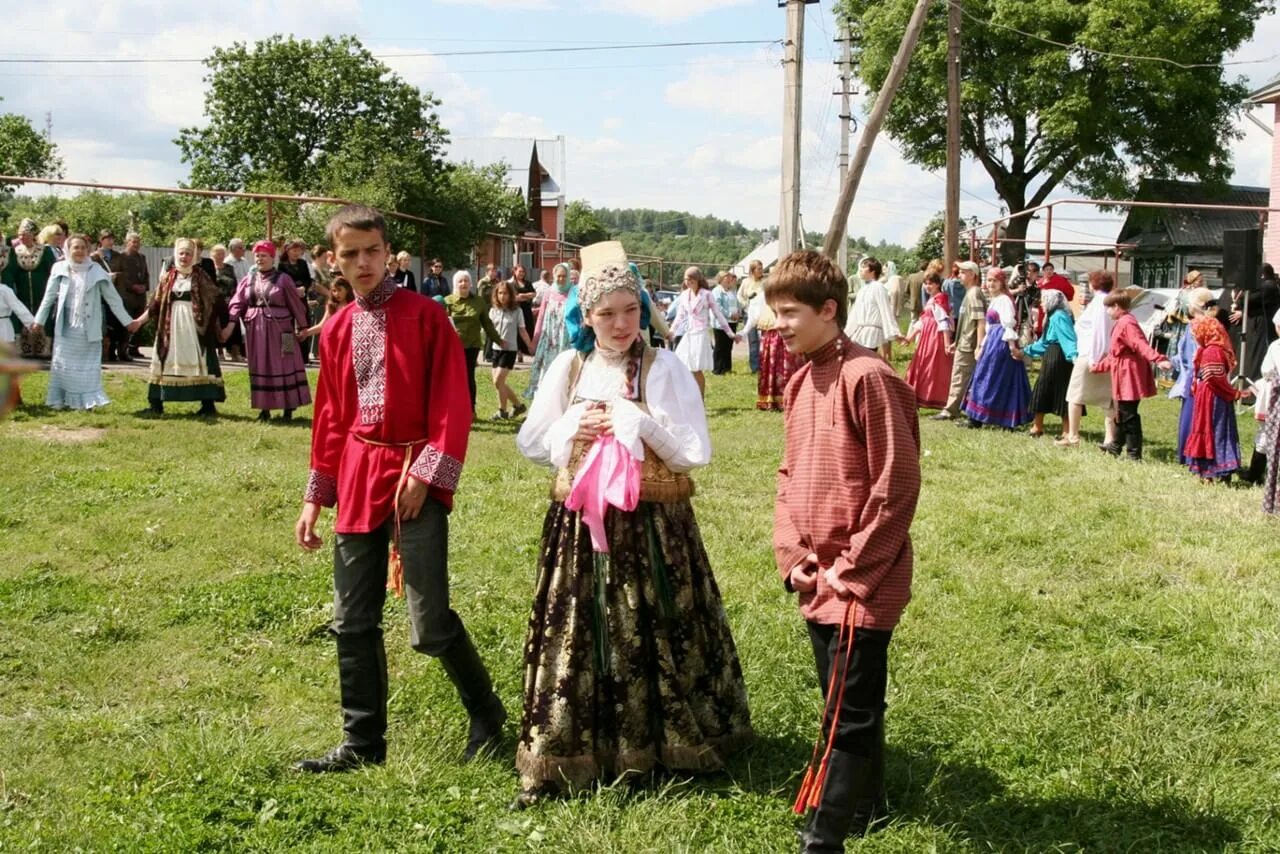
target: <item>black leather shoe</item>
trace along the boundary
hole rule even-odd
[[[496,712],[490,716],[471,719],[469,738],[463,757],[464,763],[470,762],[483,752],[487,753],[496,750],[500,744],[507,715],[505,708],[499,703]]]
[[[339,773],[358,769],[368,765],[382,765],[385,760],[385,752],[365,753],[350,745],[343,743],[320,758],[304,759],[294,763],[293,768],[297,771],[307,773]]]

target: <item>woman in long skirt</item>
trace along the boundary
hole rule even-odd
[[[675,353],[693,375],[701,396],[705,394],[704,372],[713,369],[714,363],[711,330],[713,326],[737,341],[738,337],[716,303],[705,276],[698,267],[689,267],[685,273],[684,280],[685,288],[676,300],[677,312],[669,333],[669,338],[680,338]]]
[[[575,350],[560,355],[546,374],[517,441],[524,456],[557,469],[552,502],[545,519],[533,607],[525,650],[524,705],[516,758],[522,793],[515,806],[526,806],[541,796],[661,768],[685,772],[718,770],[731,752],[750,743],[753,736],[741,668],[720,596],[689,499],[693,488],[686,472],[709,461],[710,443],[703,406],[687,369],[670,351],[650,349],[640,335],[640,294],[635,276],[607,248],[583,250],[585,271],[579,293],[586,323]]]
[[[556,357],[570,347],[568,331],[565,315],[568,298],[573,286],[570,282],[570,267],[562,262],[553,268],[553,286],[544,290],[533,333],[534,353],[527,386],[523,394],[526,399],[532,400],[544,374]]]
[[[918,408],[941,409],[945,407],[949,393],[953,363],[953,341],[951,327],[951,309],[946,295],[941,293],[942,279],[937,273],[926,274],[925,285],[928,300],[907,339],[918,338],[918,346],[907,369],[906,382],[915,389]]]
[[[121,326],[132,328],[133,322],[106,271],[89,258],[89,238],[83,235],[73,235],[67,242],[68,259],[54,263],[44,295],[34,319],[36,329],[41,330],[53,312],[53,348],[46,402],[49,407],[87,410],[110,403],[102,383],[102,342],[104,323],[102,308],[104,302]]]
[[[1031,421],[1030,406],[1031,391],[1022,352],[1019,347],[1014,305],[1007,291],[1006,274],[1002,268],[994,268],[988,273],[987,292],[990,298],[986,317],[987,329],[975,367],[964,410],[974,427],[989,425],[1012,429]]]
[[[260,410],[259,420],[270,420],[270,410],[282,409],[284,421],[291,420],[294,409],[312,402],[298,334],[308,328],[306,307],[294,282],[287,273],[275,269],[276,248],[270,241],[259,241],[253,248],[256,269],[247,274],[240,283],[228,310],[233,321],[244,321],[246,354],[250,376],[252,408]]]
[[[1073,317],[1063,292],[1047,289],[1042,296],[1042,307],[1046,318],[1043,336],[1022,350],[1027,357],[1041,359],[1040,372],[1031,397],[1031,410],[1035,419],[1029,435],[1039,438],[1044,433],[1044,418],[1046,414],[1057,415],[1064,423],[1064,432],[1068,412],[1067,393],[1078,349]]]
[[[226,305],[214,281],[197,263],[196,242],[187,238],[175,240],[173,264],[166,272],[148,307],[136,322],[139,326],[152,317],[156,322],[156,333],[149,379],[148,396],[152,414],[163,415],[165,402],[200,402],[200,415],[216,415],[216,402],[225,401],[225,389],[216,352],[217,345],[231,335],[232,325],[228,322]]]
[[[1192,321],[1190,334],[1195,338],[1198,347],[1194,360],[1193,410],[1191,428],[1184,451],[1189,469],[1205,480],[1227,480],[1241,465],[1238,430],[1233,403],[1241,397],[1240,391],[1231,385],[1229,378],[1236,365],[1236,360],[1227,331],[1215,317],[1201,316]]]
[[[1215,302],[1211,289],[1201,287],[1179,293],[1181,318],[1177,324],[1178,334],[1171,339],[1168,352],[1175,379],[1169,393],[1169,398],[1181,400],[1177,437],[1176,452],[1177,463],[1187,466],[1190,461],[1184,453],[1191,430],[1192,415],[1194,410],[1195,358],[1198,348],[1195,337],[1190,331],[1190,326],[1195,320],[1211,311]]]
[[[758,333],[757,375],[757,410],[782,412],[784,408],[784,392],[789,379],[798,367],[798,357],[788,351],[778,330],[776,316],[767,302],[763,287],[753,295],[747,307],[747,321],[739,334],[749,340],[753,333]]]

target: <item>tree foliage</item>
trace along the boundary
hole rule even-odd
[[[565,241],[585,246],[601,241],[610,239],[610,231],[601,221],[588,202],[577,200],[568,203],[565,214]]]
[[[196,187],[343,198],[445,223],[425,228],[427,251],[459,266],[486,231],[512,231],[529,217],[519,195],[504,186],[505,166],[449,165],[443,159],[449,136],[435,113],[440,101],[402,80],[351,36],[310,41],[276,35],[250,46],[240,43],[217,49],[206,61],[205,127],[182,129],[175,141],[191,169],[191,183]],[[193,206],[186,227],[206,232],[260,233],[266,216],[263,202],[209,201]],[[276,234],[296,235],[310,242],[320,240],[331,206],[275,202],[272,207]],[[420,224],[391,217],[389,237],[394,246],[418,253],[422,232]]]
[[[964,152],[981,163],[1010,212],[1039,205],[1060,185],[1102,199],[1133,194],[1138,177],[1183,178],[1223,184],[1231,173],[1232,122],[1248,90],[1221,66],[1222,58],[1251,37],[1257,19],[1275,4],[1232,0],[963,0],[962,53],[962,144]],[[896,96],[885,127],[912,161],[933,169],[945,166],[946,3],[932,11],[904,82]],[[855,43],[859,73],[873,100],[886,77],[913,4],[913,0],[844,0],[860,37]],[[1141,59],[1126,59],[1047,44],[1038,38],[1117,55],[1166,57],[1194,68]],[[1009,237],[1025,237],[1026,219],[1011,223]]]
[[[918,269],[919,264],[931,260],[944,258],[945,215],[940,211],[933,215],[922,231],[916,246],[909,270],[900,270],[900,272],[909,272]],[[967,221],[961,220],[961,233],[957,248],[957,258],[963,260],[968,259],[970,255],[970,243],[967,229],[975,227],[979,224],[977,217],[970,217]]]
[[[0,114],[0,174],[46,178],[61,177],[62,161],[58,155],[56,145],[46,137],[36,131],[26,117],[12,113]],[[0,197],[11,195],[16,188],[12,185],[0,184]]]

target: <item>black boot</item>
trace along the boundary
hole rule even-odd
[[[282,420],[286,422],[291,422],[293,419],[294,409],[283,409]]]
[[[150,412],[154,415],[163,415],[164,411],[164,406],[162,400],[150,400]]]
[[[209,400],[201,401],[199,412],[199,416],[211,417],[217,415],[216,407],[213,401]]]
[[[866,835],[873,825],[887,814],[884,786],[884,732],[882,718],[877,725],[871,752],[865,756],[834,749],[829,760],[826,780],[820,804],[812,813],[807,827],[801,835],[801,854],[838,854],[844,851],[845,838],[860,838]]]
[[[464,755],[464,762],[470,762],[481,750],[496,748],[501,739],[503,726],[507,718],[506,710],[493,690],[491,678],[465,629],[439,658],[449,678],[458,691],[460,698],[470,717],[470,732]]]
[[[1265,478],[1265,474],[1267,463],[1267,455],[1261,453],[1254,449],[1251,458],[1248,468],[1240,470],[1240,479],[1243,481],[1253,485],[1261,485]]]
[[[260,413],[257,419],[260,422],[268,422],[270,419],[270,411],[265,409],[260,411]]]
[[[339,772],[351,770],[370,764],[383,764],[386,753],[385,735],[386,727],[387,677],[385,654],[381,630],[375,629],[358,635],[338,635],[337,643],[341,697],[344,721],[344,742],[322,757],[300,761],[293,766],[298,770],[313,773]]]

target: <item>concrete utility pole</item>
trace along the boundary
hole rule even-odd
[[[840,38],[836,40],[842,43],[842,52],[840,81],[841,111],[841,133],[839,163],[840,183],[843,187],[849,168],[849,145],[853,122],[851,98],[856,92],[850,90],[853,85],[852,41],[852,27],[850,19],[846,16],[842,16]],[[848,241],[846,233],[837,250],[837,264],[843,274],[848,275]]]
[[[962,22],[961,0],[946,0],[948,7],[947,42],[948,84],[946,170],[944,237],[944,269],[949,271],[957,256],[959,241],[960,170],[961,164],[961,65],[960,31]]]
[[[907,69],[908,63],[920,36],[931,0],[918,0],[888,74],[880,90],[859,141],[849,173],[846,177],[824,241],[823,254],[835,259],[837,249],[847,230],[848,217],[863,173],[868,161],[877,136]]]
[[[778,7],[786,7],[787,33],[784,45],[784,87],[781,204],[779,227],[779,258],[796,250],[799,243],[800,179],[801,165],[800,161],[805,7],[819,0],[778,0]]]

